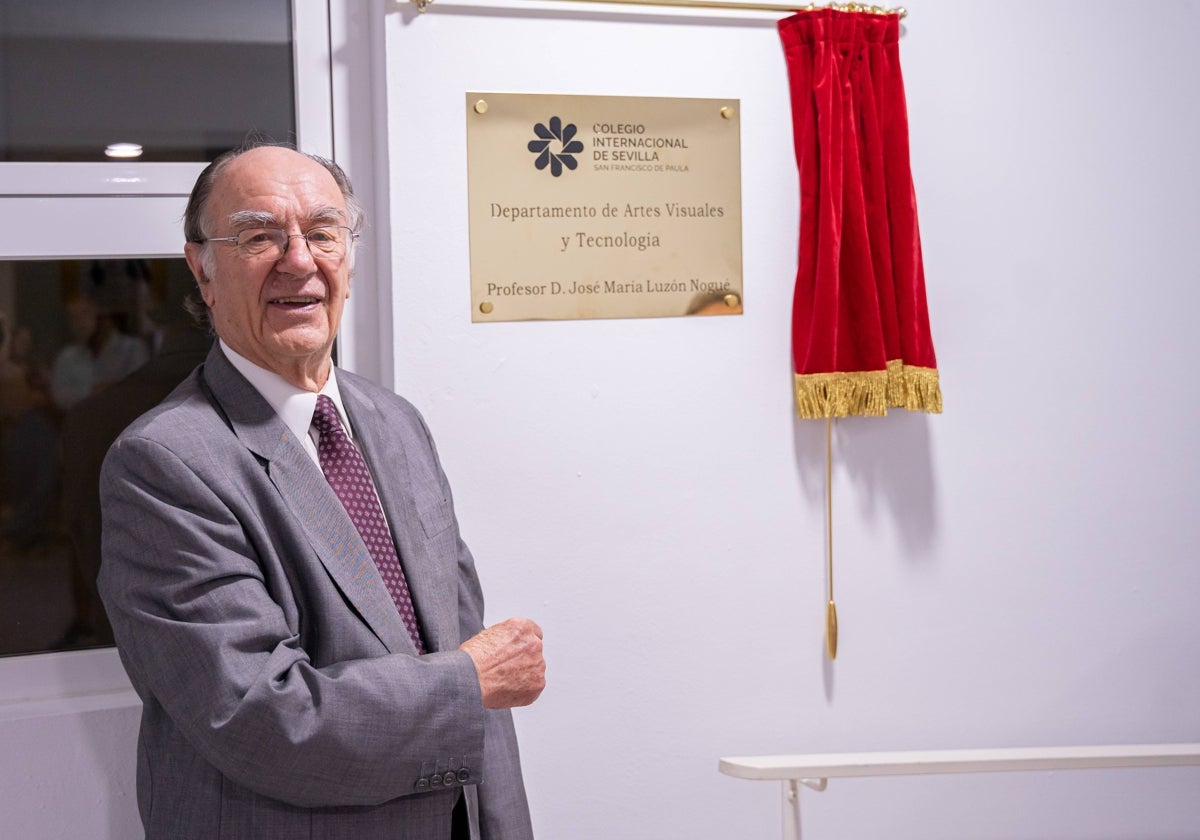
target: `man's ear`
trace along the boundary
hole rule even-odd
[[[200,294],[208,306],[212,307],[210,278],[204,272],[202,255],[203,243],[187,242],[184,249],[187,263],[191,272],[196,280]]]

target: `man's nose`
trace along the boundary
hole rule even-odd
[[[305,234],[297,233],[295,234],[288,234],[284,253],[277,262],[277,267],[282,271],[298,274],[309,274],[316,266]]]

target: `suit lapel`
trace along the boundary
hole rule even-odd
[[[228,361],[215,343],[205,364],[203,375],[213,397],[240,441],[266,464],[267,475],[301,527],[317,556],[341,592],[390,652],[415,654],[415,650],[396,608],[358,532],[320,470],[292,433],[257,391]]]
[[[431,652],[455,648],[458,644],[457,609],[457,589],[446,584],[439,574],[440,566],[430,555],[427,540],[419,517],[405,444],[406,436],[395,432],[397,417],[385,417],[370,396],[348,377],[338,378],[339,389],[353,428],[354,436],[370,468],[388,523],[397,546],[401,562],[421,626],[427,649]]]

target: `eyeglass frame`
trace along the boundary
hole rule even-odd
[[[282,228],[266,226],[247,228],[232,236],[222,237],[209,237],[192,241],[196,244],[204,245],[210,242],[228,242],[234,244],[239,250],[239,255],[244,259],[263,259],[262,255],[252,255],[248,256],[242,253],[243,245],[239,244],[239,240],[242,234],[252,231],[278,231],[285,236],[285,244],[282,252],[274,261],[282,260],[287,254],[290,248],[290,241],[294,238],[304,238],[309,254],[315,258],[319,255],[327,258],[333,255],[321,252],[319,248],[314,252],[311,242],[307,239],[311,233],[318,230],[339,229],[347,231],[350,238],[347,244],[345,253],[338,255],[338,258],[344,258],[360,237],[360,233],[345,225],[316,225],[305,232],[298,234],[289,234]]]

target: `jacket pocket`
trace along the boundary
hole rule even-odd
[[[418,505],[417,512],[426,538],[431,539],[442,533],[454,523],[454,519],[449,500],[442,498],[428,502],[424,505]]]

